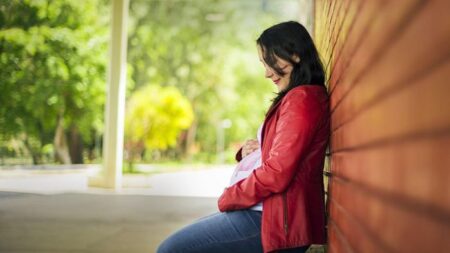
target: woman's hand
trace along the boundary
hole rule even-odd
[[[245,142],[242,148],[241,155],[242,153],[242,158],[243,158],[249,154],[253,152],[259,148],[259,144],[257,140],[255,139],[250,139]]]

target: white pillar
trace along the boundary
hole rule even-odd
[[[105,129],[103,141],[103,164],[101,174],[90,179],[90,185],[92,185],[109,188],[120,189],[122,184],[122,170],[123,148],[124,126],[124,115],[126,82],[126,74],[127,36],[127,24],[129,0],[112,0],[111,31],[110,50],[109,48],[110,59],[107,77],[107,96],[105,112]]]
[[[299,12],[298,21],[303,24],[310,34],[312,38],[313,37],[314,23],[314,4],[315,6],[314,0],[299,0]]]

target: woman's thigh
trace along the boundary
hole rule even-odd
[[[157,253],[208,253],[212,252],[217,253],[227,253],[231,252],[236,253],[256,253],[263,252],[261,241],[261,212],[249,210],[240,210],[231,212],[217,213],[204,217],[174,233],[165,240],[159,247]]]

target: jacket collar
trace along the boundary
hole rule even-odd
[[[269,120],[273,115],[276,111],[277,109],[280,105],[283,99],[279,100],[274,106],[272,106],[266,114],[264,121],[263,127],[261,133],[261,150],[264,142],[265,131]]]
[[[281,100],[277,102],[274,106],[272,106],[266,114],[265,120],[266,122],[268,118],[269,119],[280,105],[283,99],[281,99]]]
[[[273,115],[284,99],[285,99],[287,95],[287,93],[285,97],[284,97],[273,106],[272,106],[266,114],[262,130],[261,139],[261,148],[263,143],[265,132],[266,126],[268,121]],[[325,86],[314,85],[308,84],[304,84],[306,85],[302,85],[295,87],[288,92],[288,93],[303,86],[311,86],[315,88],[316,87],[321,87],[323,88]]]

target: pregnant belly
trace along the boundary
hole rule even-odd
[[[241,160],[237,165],[234,171],[230,180],[230,185],[232,185],[241,180],[249,176],[253,170],[261,166],[261,151],[257,150],[248,155]]]

